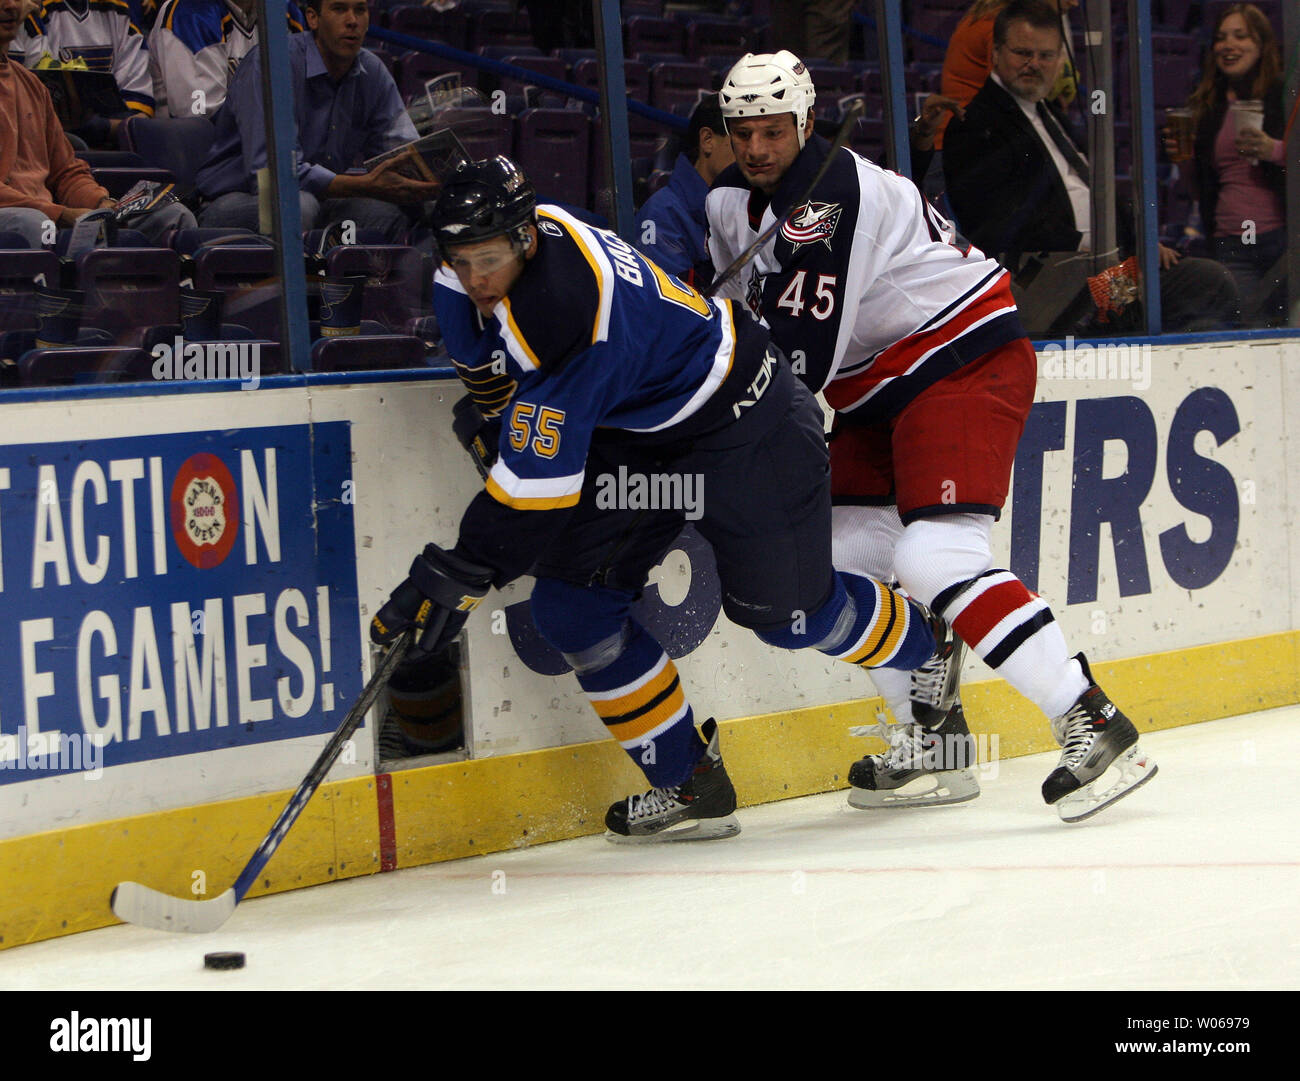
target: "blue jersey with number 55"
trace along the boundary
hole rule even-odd
[[[499,457],[488,478],[487,491],[497,502],[521,510],[544,510],[576,505],[582,491],[588,447],[597,428],[670,435],[677,426],[722,403],[714,398],[741,357],[741,370],[766,351],[767,335],[747,317],[735,320],[730,301],[709,299],[656,266],[614,234],[585,225],[555,206],[538,207],[539,248],[489,320],[481,316],[448,266],[438,268],[433,301],[443,337],[459,369],[508,375],[500,414],[503,422]],[[734,379],[723,396],[734,397]]]

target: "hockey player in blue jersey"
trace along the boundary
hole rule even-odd
[[[672,660],[629,613],[651,570],[670,549],[685,521],[684,500],[661,499],[657,509],[610,508],[599,496],[610,476],[635,475],[657,482],[660,493],[702,492],[696,529],[714,546],[726,615],[775,647],[810,648],[861,666],[913,669],[952,644],[945,624],[872,579],[832,570],[828,465],[821,410],[756,323],[726,301],[706,298],[648,261],[614,234],[586,226],[556,206],[536,206],[532,185],[508,158],[466,164],[446,183],[432,220],[444,262],[435,277],[435,309],[448,349],[484,418],[500,421],[500,437],[477,440],[480,452],[497,447],[483,490],[470,502],[451,550],[428,544],[372,623],[372,638],[386,645],[414,623],[416,660],[445,651],[487,590],[530,572],[536,578],[531,607],[538,631],[567,658],[596,713],[654,786],[611,807],[605,820],[612,839],[706,838],[735,834],[735,792],[723,765],[714,721],[697,726]]]

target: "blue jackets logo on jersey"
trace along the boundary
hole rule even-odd
[[[822,242],[831,250],[830,240],[834,233],[842,212],[840,203],[808,202],[794,212],[781,228],[781,236],[793,245],[794,251],[807,244]]]

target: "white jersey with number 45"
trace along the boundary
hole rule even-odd
[[[892,416],[924,389],[996,347],[1024,336],[1005,269],[962,239],[950,223],[924,201],[912,182],[843,147],[810,197],[795,208],[790,219],[721,293],[744,302],[771,328],[773,338],[811,390],[823,391],[830,406],[868,421]],[[811,137],[771,198],[749,187],[734,164],[720,175],[707,196],[708,248],[718,274],[804,194],[830,148],[826,139]]]

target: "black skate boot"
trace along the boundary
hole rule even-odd
[[[637,843],[726,838],[741,832],[735,815],[736,795],[720,756],[716,721],[709,719],[702,724],[700,732],[708,744],[689,778],[680,786],[652,789],[643,795],[634,795],[611,806],[606,817],[607,839],[621,843]]]
[[[945,720],[950,710],[955,706],[959,707],[959,685],[966,646],[946,621],[936,614],[926,610],[936,642],[936,653],[919,668],[911,673],[911,699],[913,720],[928,729],[937,729]]]
[[[932,730],[920,724],[887,724],[882,713],[876,726],[850,729],[853,735],[878,736],[890,745],[884,754],[864,757],[851,766],[848,777],[850,785],[849,804],[860,809],[888,809],[911,806],[937,806],[970,801],[980,794],[979,784],[971,767],[975,762],[975,747],[961,705],[958,701],[949,710],[938,727]],[[929,784],[913,784],[924,780]]]
[[[1110,700],[1095,682],[1085,657],[1081,652],[1075,657],[1090,685],[1066,714],[1052,720],[1053,735],[1064,750],[1058,766],[1043,783],[1042,792],[1046,803],[1055,805],[1062,820],[1069,822],[1083,821],[1134,790],[1156,775],[1157,765],[1137,747],[1139,736],[1135,726]],[[1115,771],[1106,786],[1096,784],[1113,766]]]
[[[936,641],[936,654],[912,675],[910,694],[913,723],[889,725],[881,714],[877,726],[850,729],[853,735],[881,737],[890,747],[885,754],[868,756],[852,764],[848,777],[851,786],[849,804],[860,809],[878,809],[911,806],[936,806],[970,801],[979,795],[979,785],[971,768],[976,762],[975,746],[957,693],[965,647],[948,624],[938,616],[927,612]],[[929,784],[912,784],[925,778]]]

